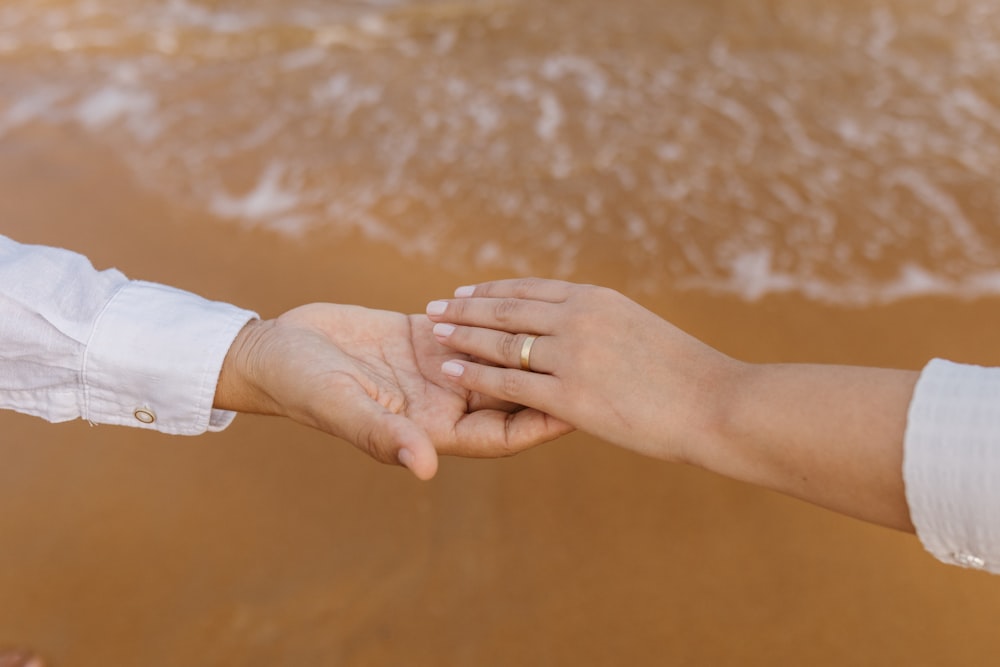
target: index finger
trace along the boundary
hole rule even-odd
[[[515,298],[460,298],[447,301],[434,301],[427,304],[427,315],[431,321],[474,326],[513,332],[544,334],[551,333],[559,321],[559,304]]]
[[[560,303],[566,301],[577,285],[566,281],[536,278],[520,278],[493,281],[461,287],[455,290],[455,298],[474,297],[507,298],[515,298]]]

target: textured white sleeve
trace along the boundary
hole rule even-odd
[[[924,369],[919,379],[910,405],[904,445],[904,482],[912,520],[922,543],[931,554],[947,563],[1000,573],[1000,369],[958,364],[942,360],[933,360]]]
[[[61,249],[20,244],[0,235],[0,406],[56,421],[84,418],[96,423],[131,425],[176,434],[194,434],[226,427],[234,415],[211,409],[222,361],[237,333],[256,314],[225,303],[208,301],[194,294],[161,285],[130,281],[116,270],[97,271],[84,256]]]
[[[130,282],[117,291],[98,317],[86,349],[83,365],[84,417],[92,422],[153,428],[165,433],[188,435],[226,428],[235,414],[212,409],[216,387],[223,361],[237,333],[255,314],[230,305],[206,300],[193,294],[162,285],[142,282]]]

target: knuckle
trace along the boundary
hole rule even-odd
[[[517,403],[517,399],[523,395],[525,388],[525,379],[522,373],[515,371],[508,371],[503,374],[501,382],[503,395]]]
[[[514,287],[514,294],[519,298],[524,298],[529,296],[535,292],[541,285],[541,279],[534,277],[527,277],[519,280]]]
[[[453,331],[448,336],[449,345],[456,347],[465,348],[476,343],[475,339],[472,335],[468,327],[457,325]]]
[[[482,283],[476,286],[474,296],[480,298],[487,298],[492,296],[496,291],[496,282],[488,282],[486,283]]]
[[[505,323],[510,321],[518,307],[518,301],[515,299],[506,298],[498,301],[494,306],[494,318],[499,323]]]
[[[476,363],[464,364],[464,372],[457,380],[461,386],[474,389],[480,387],[483,383],[483,379],[482,368]]]
[[[468,302],[465,300],[449,300],[445,316],[449,319],[455,321],[460,321],[465,317],[467,310]]]
[[[512,363],[519,360],[520,356],[520,348],[519,341],[523,339],[521,336],[512,334],[502,334],[497,341],[497,353],[499,360],[504,363]]]
[[[487,395],[496,395],[495,387],[496,382],[491,373],[496,370],[494,367],[477,363],[465,364],[466,369],[459,381],[461,386],[472,391],[479,391]]]
[[[612,289],[607,287],[596,285],[589,285],[584,285],[579,288],[580,295],[589,299],[593,299],[603,301],[617,293]]]
[[[354,441],[358,447],[370,457],[382,463],[386,463],[375,438],[375,429],[368,426],[361,426],[355,434]]]
[[[601,293],[604,298],[610,301],[618,301],[622,300],[626,298],[621,292],[615,289],[606,287],[601,288]]]
[[[614,289],[601,286],[587,285],[581,285],[577,290],[571,302],[570,317],[575,326],[586,328],[599,327],[608,318],[599,314],[607,312],[621,302],[622,295]]]
[[[514,426],[514,414],[507,416],[504,422],[504,435],[503,440],[498,452],[499,456],[504,458],[511,457],[518,453],[519,449],[514,445],[516,436],[517,435]]]

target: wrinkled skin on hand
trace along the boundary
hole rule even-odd
[[[420,479],[429,479],[437,472],[437,454],[477,457],[508,456],[573,430],[567,424],[546,414],[465,390],[443,376],[440,369],[445,360],[469,358],[440,344],[427,317],[337,304],[310,304],[289,311],[274,320],[250,322],[234,342],[221,376],[215,407],[245,412],[282,415],[348,441],[380,462],[405,464]]]

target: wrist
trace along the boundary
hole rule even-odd
[[[759,365],[724,357],[721,361],[705,379],[701,386],[697,400],[697,418],[694,422],[694,429],[687,441],[684,462],[710,471],[731,476],[735,467],[740,466],[740,444],[745,426],[742,415],[747,399],[754,391],[755,379],[760,370]]]
[[[213,408],[245,413],[275,414],[273,402],[263,388],[261,380],[263,376],[264,339],[268,330],[273,326],[273,322],[256,319],[250,321],[242,328],[234,339],[226,355],[220,373],[215,395]]]

